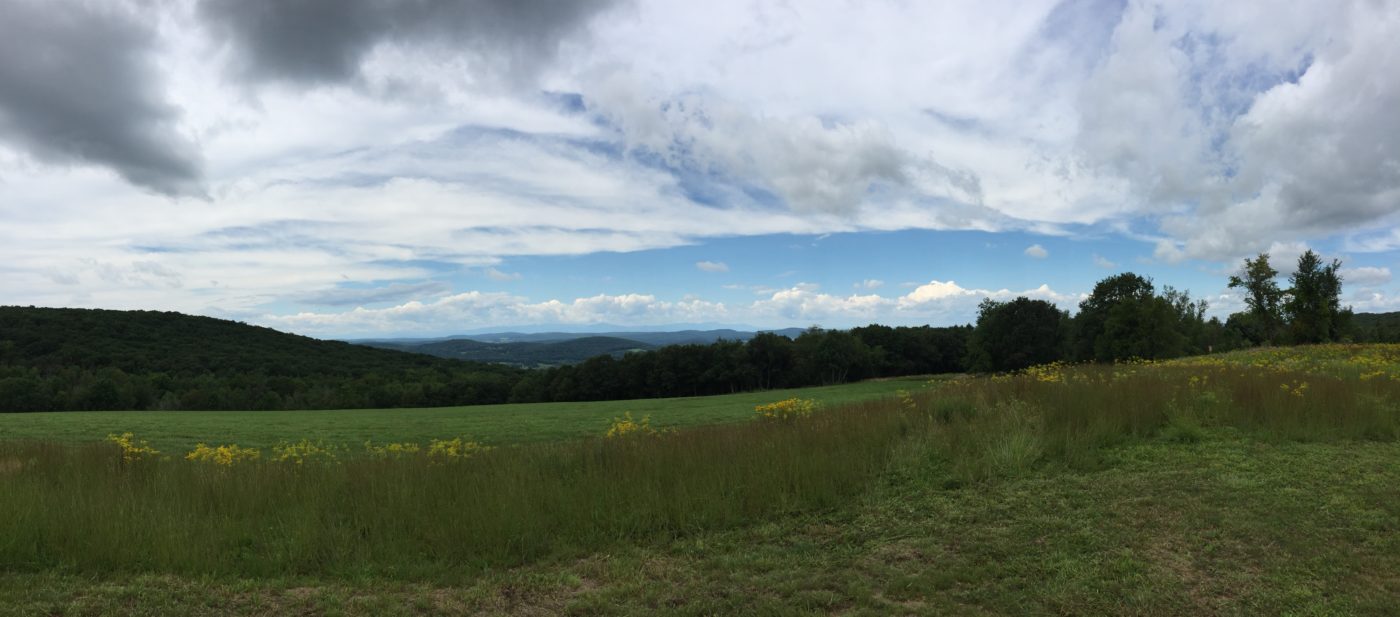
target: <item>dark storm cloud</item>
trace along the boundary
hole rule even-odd
[[[532,73],[556,54],[560,42],[616,0],[203,0],[200,11],[210,28],[232,45],[249,78],[310,84],[344,82],[357,77],[363,57],[381,43],[440,46],[473,54],[487,61],[486,70],[511,79]]]
[[[168,195],[200,195],[204,194],[200,158],[193,144],[174,129],[180,111],[163,100],[151,57],[155,34],[132,15],[111,4],[7,0],[0,4],[0,138],[39,160],[58,164],[83,163],[107,166],[131,183]]]

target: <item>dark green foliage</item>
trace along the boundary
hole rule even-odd
[[[1232,315],[1227,326],[1236,334],[1254,344],[1285,342],[1296,344],[1320,343],[1345,339],[1379,341],[1384,334],[1374,328],[1375,321],[1367,321],[1365,326],[1353,325],[1353,312],[1340,304],[1342,279],[1339,273],[1341,264],[1337,259],[1325,265],[1320,256],[1309,249],[1299,257],[1297,268],[1289,278],[1290,288],[1280,290],[1275,279],[1279,273],[1268,265],[1268,254],[1262,253],[1255,259],[1246,259],[1243,275],[1230,277],[1230,287],[1243,289],[1248,293],[1245,299],[1250,311]]]
[[[746,344],[745,359],[752,368],[756,387],[763,389],[773,388],[787,381],[796,364],[796,352],[792,340],[787,337],[771,333],[759,333]]]
[[[1247,331],[1252,336],[1251,341],[1257,344],[1273,342],[1281,330],[1283,323],[1283,303],[1286,293],[1278,287],[1276,280],[1278,273],[1269,263],[1269,253],[1261,253],[1254,259],[1246,259],[1241,276],[1230,276],[1229,288],[1245,290],[1245,302],[1252,318]]]
[[[236,322],[167,312],[0,307],[0,411],[155,409],[304,409],[437,406],[505,402],[522,371],[503,366],[460,362],[292,335]]]
[[[512,394],[512,402],[614,400],[724,394],[754,390],[844,383],[872,377],[966,371],[960,360],[971,328],[887,327],[874,325],[849,331],[809,329],[793,340],[773,333],[761,333],[746,342],[721,341],[708,345],[671,345],[651,351],[626,354],[620,358],[598,357],[577,365],[556,367],[526,375]]]
[[[1258,345],[1270,340],[1271,336],[1267,325],[1261,320],[1259,316],[1251,312],[1238,312],[1230,315],[1224,325],[1229,335],[1241,341],[1245,345]]]
[[[1065,315],[1050,302],[1019,297],[1009,302],[984,300],[979,307],[978,321],[969,341],[969,365],[972,370],[986,372],[1014,371],[1060,359]]]
[[[1175,357],[1184,354],[1186,338],[1171,304],[1161,297],[1151,296],[1143,299],[1121,302],[1110,309],[1101,334],[1094,342],[1094,356],[1096,360],[1105,361],[1134,358],[1154,359]]]
[[[538,370],[454,360],[298,336],[229,321],[170,313],[0,307],[0,411],[95,410],[221,410],[322,409],[447,406],[509,402],[589,401],[726,394],[753,390],[843,383],[871,377],[961,371],[963,367],[952,360],[962,353],[967,328],[886,328],[874,326],[854,332],[812,329],[793,340],[773,333],[758,334],[747,343],[737,341],[676,345],[614,357],[619,339],[585,337],[566,342],[575,349],[610,349],[578,364]]]
[[[875,373],[882,377],[959,372],[966,370],[967,341],[973,330],[972,326],[960,326],[937,328],[927,326],[911,327],[893,327],[873,324],[865,327],[854,328],[850,331],[873,351]]]
[[[1349,331],[1355,342],[1381,343],[1400,343],[1400,312],[1388,313],[1362,313],[1350,315],[1345,333]]]
[[[1131,342],[1115,340],[1125,334],[1129,334],[1134,322],[1145,317],[1148,312],[1139,306],[1154,297],[1155,291],[1151,281],[1132,273],[1123,273],[1099,281],[1088,298],[1079,304],[1079,312],[1074,319],[1073,358],[1080,361],[1099,361],[1112,360],[1116,352],[1123,348],[1133,346]],[[1110,333],[1110,321],[1114,322]]]
[[[1007,304],[988,300],[981,307],[977,329],[972,334],[968,349],[969,369],[976,371],[1009,371],[1054,361],[1107,362],[1134,358],[1157,359],[1231,350],[1241,347],[1253,332],[1253,316],[1232,318],[1231,324],[1205,318],[1206,302],[1193,300],[1188,293],[1167,286],[1158,294],[1151,280],[1128,272],[1101,280],[1072,319],[1047,302],[1019,298]]]
[[[1350,311],[1344,312],[1340,306],[1341,277],[1338,273],[1342,263],[1335,260],[1325,266],[1317,254],[1309,250],[1299,257],[1297,270],[1290,278],[1291,288],[1283,308],[1289,320],[1289,334],[1293,343],[1318,343],[1338,340]]]
[[[1150,279],[1131,273],[1124,273],[1100,281],[1087,299],[1080,304],[1080,311],[1073,320],[1071,358],[1080,361],[1108,362],[1133,358],[1156,359],[1234,348],[1234,340],[1225,333],[1224,325],[1217,320],[1207,320],[1203,317],[1208,305],[1203,301],[1193,301],[1188,293],[1167,286],[1159,295]]]
[[[874,364],[871,350],[862,340],[850,333],[838,330],[826,331],[813,327],[801,335],[795,341],[798,352],[798,364],[797,371],[806,381],[829,385],[871,377]]]

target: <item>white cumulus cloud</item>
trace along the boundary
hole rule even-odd
[[[1364,287],[1372,287],[1386,284],[1392,280],[1392,273],[1388,267],[1364,267],[1347,267],[1340,270],[1344,283]]]

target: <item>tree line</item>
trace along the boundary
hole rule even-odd
[[[846,383],[869,378],[964,371],[967,343],[972,327],[895,327],[872,325],[844,331],[812,327],[793,339],[773,333],[760,333],[746,342],[720,341],[712,344],[673,345],[650,351],[630,353],[617,358],[605,354],[577,364],[527,372],[511,394],[512,402],[579,401],[612,400],[725,394],[746,391]]]
[[[598,355],[579,364],[532,370],[413,354],[298,336],[230,321],[160,312],[0,307],[0,411],[189,409],[193,410],[344,409],[466,405],[515,402],[586,401],[689,396],[844,383],[868,378],[938,373],[1011,371],[1055,361],[1106,362],[1131,358],[1160,359],[1256,345],[1400,339],[1400,315],[1363,315],[1358,319],[1340,305],[1340,262],[1325,263],[1312,251],[1303,254],[1284,289],[1266,253],[1249,260],[1228,285],[1242,292],[1247,309],[1222,320],[1205,316],[1207,304],[1169,286],[1158,290],[1150,279],[1126,272],[1100,280],[1072,316],[1047,301],[1021,297],[1008,301],[986,300],[980,305],[975,326],[933,327],[866,326],[841,331],[812,327],[795,338],[764,332],[749,340],[671,346],[623,355]]]
[[[621,356],[600,355],[577,365],[535,370],[435,357],[308,338],[230,321],[162,312],[0,307],[0,411],[160,410],[252,410],[416,407],[551,401],[581,401],[686,396],[841,383],[874,377],[962,371],[971,327],[891,327],[875,325],[845,331],[811,328],[794,339],[765,332],[746,342],[722,341],[708,345],[678,345]]]
[[[1128,272],[1100,280],[1073,316],[1047,301],[1020,297],[1004,302],[985,300],[979,307],[976,325],[969,341],[968,369],[980,372],[1010,371],[1055,361],[1106,362],[1129,359],[1158,359],[1229,350],[1256,345],[1317,343],[1344,340],[1368,340],[1371,332],[1390,332],[1379,328],[1365,331],[1354,326],[1352,311],[1341,306],[1340,261],[1325,262],[1311,250],[1301,255],[1286,289],[1278,284],[1279,272],[1270,265],[1267,252],[1245,261],[1241,273],[1229,278],[1229,288],[1241,290],[1247,310],[1230,315],[1225,321],[1204,317],[1208,305],[1202,300],[1192,300],[1189,293],[1167,286],[1158,291],[1150,279]]]

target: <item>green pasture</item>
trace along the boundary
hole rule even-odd
[[[704,397],[594,402],[491,405],[437,408],[280,411],[151,411],[0,414],[0,441],[39,440],[68,443],[102,440],[109,434],[130,432],[163,451],[183,452],[200,442],[237,445],[265,449],[279,442],[307,439],[358,448],[365,442],[417,442],[461,436],[492,445],[556,441],[603,435],[613,418],[629,412],[637,419],[649,414],[653,428],[677,428],[748,421],[754,416],[753,406],[792,397],[815,399],[827,407],[893,396],[897,390],[915,391],[928,385],[929,377],[909,377],[841,385]]]

